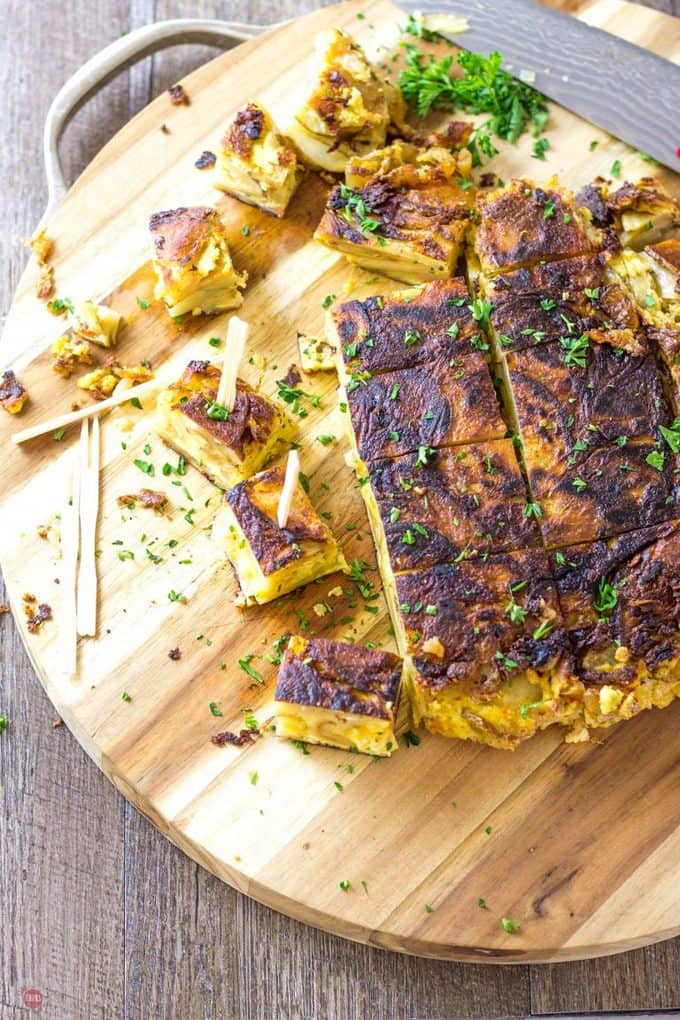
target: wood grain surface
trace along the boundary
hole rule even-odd
[[[228,890],[165,843],[108,785],[84,759],[65,729],[51,730],[52,711],[41,695],[7,618],[2,621],[2,710],[11,720],[0,744],[3,805],[2,821],[2,932],[2,978],[0,1000],[9,1017],[21,1009],[21,989],[36,986],[45,994],[44,1016],[368,1017],[520,1014],[570,1009],[677,1007],[678,942],[608,960],[539,969],[522,968],[492,969],[407,959],[344,943],[291,922]],[[5,304],[10,298],[23,257],[17,243],[40,214],[39,128],[46,104],[61,79],[94,49],[130,26],[129,12],[110,7],[74,18],[40,22],[34,10],[9,4],[13,38],[26,48],[2,63],[4,96],[27,86],[16,68],[32,68],[31,82],[37,82],[30,103],[9,102],[3,110],[7,137],[16,140],[3,154],[12,188],[2,191],[6,228],[2,238]],[[80,115],[70,134],[70,171],[80,168],[133,110],[188,69],[175,54],[122,78]],[[133,5],[134,24],[161,17],[198,13],[196,5]],[[269,20],[289,12],[202,6],[201,13]],[[37,59],[41,40],[55,57],[48,62]]]

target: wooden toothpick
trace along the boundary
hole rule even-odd
[[[226,346],[221,376],[217,392],[216,403],[232,412],[236,399],[238,370],[242,360],[250,328],[248,324],[236,316],[232,316],[229,321],[227,332]]]
[[[286,527],[294,494],[296,487],[299,483],[300,463],[298,451],[291,448],[288,457],[284,481],[278,506],[277,515],[277,520],[278,526],[282,529]]]

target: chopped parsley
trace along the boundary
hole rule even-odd
[[[659,471],[663,471],[665,462],[665,451],[661,450],[654,450],[645,458],[645,462],[652,467]]]
[[[680,453],[680,417],[676,417],[670,427],[660,426],[659,431],[673,453]]]
[[[503,56],[495,51],[487,57],[464,49],[458,53],[457,60],[463,72],[461,77],[451,77],[453,55],[437,60],[431,55],[426,59],[423,53],[412,44],[406,43],[404,47],[406,65],[399,78],[399,84],[405,99],[413,103],[419,116],[424,117],[432,110],[462,110],[474,114],[489,114],[489,119],[477,127],[468,148],[472,151],[474,166],[482,162],[480,153],[489,158],[494,156],[498,151],[492,141],[492,135],[514,144],[519,136],[531,128],[538,134],[545,128],[548,118],[548,108],[545,98],[530,85],[515,78],[502,68]]]
[[[546,159],[545,153],[550,148],[550,144],[547,138],[538,138],[534,144],[532,153],[533,157],[544,162]]]
[[[586,362],[587,352],[589,348],[589,341],[587,335],[583,334],[580,336],[562,336],[559,341],[564,351],[563,360],[570,367],[586,368]]]
[[[211,715],[216,716],[222,716],[222,713],[218,706],[217,702],[209,702],[209,708]]]
[[[135,459],[134,463],[137,468],[144,473],[149,476],[155,476],[155,469],[154,465],[147,461],[139,459]]]
[[[511,918],[503,917],[500,922],[503,929],[506,933],[515,933],[518,931],[519,927],[518,923]]]
[[[613,178],[619,178],[621,170],[621,161],[617,159],[612,164],[610,169],[610,173]]]
[[[598,613],[603,616],[609,616],[617,605],[618,601],[618,591],[616,586],[609,584],[604,576],[599,579],[596,589],[595,597],[593,601],[593,606]]]

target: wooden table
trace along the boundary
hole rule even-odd
[[[0,618],[0,711],[10,722],[0,741],[0,958],[0,1019],[27,1014],[23,990],[33,988],[43,994],[42,1015],[52,1018],[227,1018],[237,1020],[404,1020],[411,1018],[506,1016],[601,1010],[666,1010],[680,1007],[680,939],[600,961],[540,967],[485,967],[412,959],[339,940],[278,915],[224,886],[175,849],[118,795],[63,727],[54,729],[55,714],[36,680],[9,616]],[[105,0],[77,5],[39,0],[4,0],[0,17],[0,126],[3,143],[1,162],[0,311],[6,309],[27,255],[19,243],[40,217],[45,197],[40,149],[42,123],[50,99],[64,79],[93,52],[123,32],[152,20],[192,15],[269,22],[320,6],[315,0],[262,2],[203,0]],[[79,114],[67,133],[62,153],[69,178],[74,178],[112,133],[160,91],[213,54],[209,49],[183,48],[142,63],[108,87]],[[657,0],[649,6],[679,14],[680,0]],[[578,2],[563,0],[557,4],[574,10]]]

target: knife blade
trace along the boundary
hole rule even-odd
[[[543,6],[532,0],[397,0],[398,6],[408,13],[428,16],[449,13],[469,18],[469,28],[465,33],[447,36],[445,29],[440,32],[457,46],[487,55],[497,49],[503,54],[505,67],[518,77],[520,70],[535,72],[534,87],[556,102],[675,171],[680,170],[680,66],[597,27],[592,27],[571,16]]]

